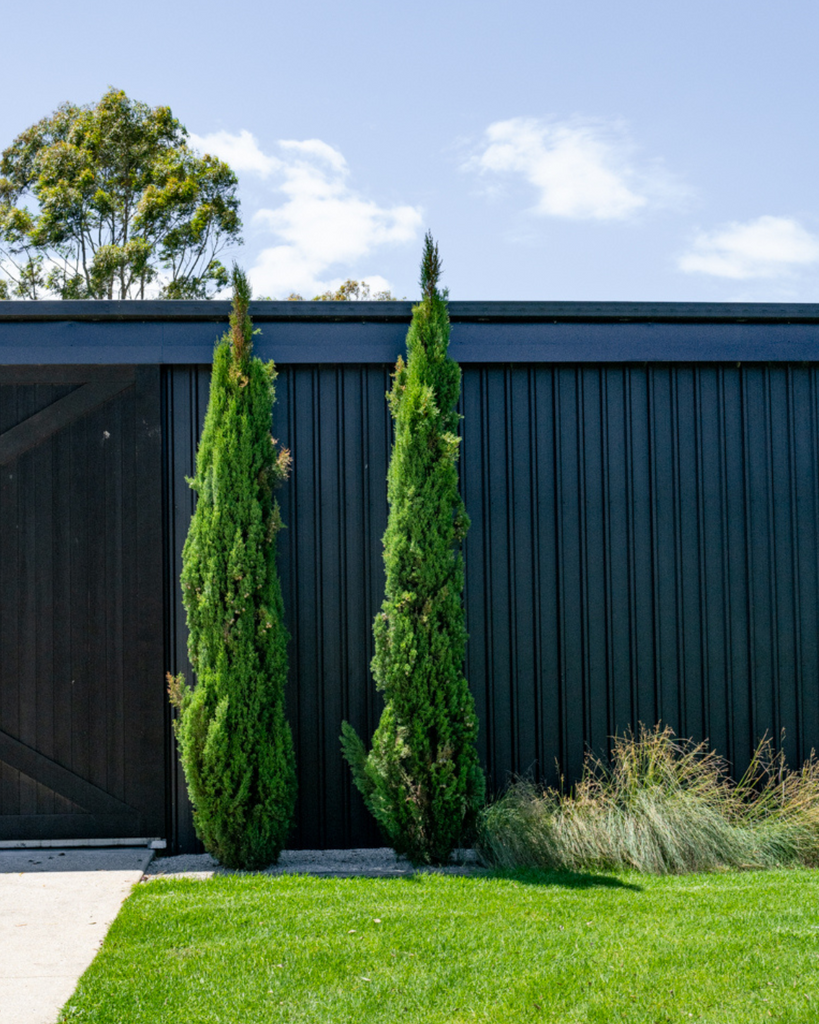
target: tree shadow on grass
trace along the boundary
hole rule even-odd
[[[597,874],[589,872],[555,871],[532,868],[520,868],[514,869],[492,868],[482,873],[482,877],[517,882],[521,884],[548,887],[560,887],[580,890],[601,888],[620,889],[635,892],[642,892],[643,888],[639,885],[626,881],[612,874]]]
[[[613,874],[597,874],[589,872],[555,871],[533,868],[476,868],[459,876],[461,877],[516,882],[521,884],[545,887],[559,887],[579,890],[603,888],[618,889],[635,892],[644,891],[642,886],[626,881]],[[416,884],[431,874],[440,874],[433,869],[421,869],[403,876],[399,880],[405,883]]]
[[[549,871],[543,868],[531,867],[492,867],[480,873],[483,879],[496,879],[507,882],[517,882],[525,886],[555,886],[564,889],[624,889],[637,893],[643,892],[643,887],[631,882],[625,882],[614,874],[595,874],[590,871]]]

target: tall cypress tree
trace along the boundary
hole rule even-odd
[[[484,792],[484,781],[475,746],[478,724],[473,701],[463,670],[466,636],[462,602],[463,570],[460,546],[470,523],[458,492],[458,415],[455,409],[460,389],[460,367],[448,356],[449,322],[445,298],[438,289],[441,267],[437,245],[426,235],[421,271],[422,301],[415,307],[407,339],[407,363],[399,357],[388,402],[395,424],[395,441],[388,473],[389,520],[384,539],[386,597],[374,624],[375,650],[372,669],[378,688],[384,692],[386,704],[369,753],[349,723],[342,725],[342,749],[366,803],[395,851],[417,863],[446,864],[456,846],[470,840]]]
[[[214,354],[209,403],[191,487],[198,493],[197,504],[183,552],[182,588],[189,629],[189,654],[199,684],[192,690],[181,677],[169,680],[170,699],[180,711],[175,724],[197,832],[209,852],[228,868],[260,869],[277,860],[292,822],[296,789],[292,740],[284,709],[284,690],[288,668],[282,598],[276,568],[276,535],[282,524],[272,490],[288,476],[290,452],[277,450],[270,429],[276,370],[252,355],[252,326],[248,311],[250,289],[244,273],[233,268],[234,297],[229,333],[218,343]]]

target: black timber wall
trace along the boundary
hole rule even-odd
[[[609,735],[640,722],[665,721],[681,734],[708,738],[741,772],[758,737],[784,729],[787,755],[796,763],[819,743],[819,307],[691,307],[452,303],[453,354],[463,365],[461,485],[472,525],[466,544],[467,672],[481,718],[480,746],[492,789],[500,788],[510,771],[530,771],[554,779],[556,758],[569,780],[577,776],[585,749],[605,751]],[[369,675],[370,626],[382,598],[381,536],[386,524],[386,472],[392,432],[384,401],[392,361],[402,345],[409,314],[404,304],[321,309],[308,304],[258,304],[259,355],[276,358],[280,372],[273,430],[294,455],[294,474],[279,496],[287,529],[281,536],[279,563],[293,644],[288,704],[298,750],[300,779],[299,824],[291,846],[349,846],[380,842],[340,760],[337,736],[344,716],[366,733],[375,726],[381,705]],[[185,668],[185,631],[178,591],[179,555],[193,503],[183,475],[190,474],[208,389],[207,355],[219,330],[214,304],[204,314],[162,303],[163,320],[27,325],[28,338],[51,337],[33,357],[68,348],[86,362],[93,341],[101,360],[141,359],[164,364],[167,668]],[[192,834],[179,773],[168,803],[169,829],[178,848],[191,848]],[[0,352],[16,338],[22,323],[0,323]]]
[[[0,841],[159,837],[166,829],[166,773],[162,753],[167,719],[157,684],[164,665],[163,527],[160,369],[156,366],[0,365]]]
[[[340,723],[346,717],[368,736],[377,723],[383,705],[368,674],[372,651],[371,625],[383,597],[381,539],[387,523],[386,478],[391,435],[385,395],[389,385],[389,366],[282,366],[277,380],[273,422],[274,436],[294,453],[292,478],[277,494],[286,528],[278,536],[278,561],[291,645],[287,705],[294,736],[299,777],[298,826],[291,842],[295,849],[381,845],[371,819],[353,786],[339,750]],[[192,494],[183,477],[191,475],[195,450],[208,399],[210,367],[170,367],[166,371],[167,436],[175,441],[169,453],[167,482],[170,512],[168,589],[175,596],[172,608],[173,670],[191,673],[186,654],[186,628],[178,581],[181,570],[181,551],[193,508]],[[184,847],[191,841],[191,826],[183,779],[177,776],[175,831]]]

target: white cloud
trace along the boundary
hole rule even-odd
[[[625,220],[651,204],[657,204],[684,192],[657,163],[643,170],[633,167],[632,148],[620,126],[594,121],[549,122],[531,118],[515,118],[491,124],[486,130],[480,151],[467,162],[466,167],[483,175],[520,177],[537,191],[538,198],[533,210],[537,215],[590,220]]]
[[[347,164],[342,154],[329,145],[318,139],[300,140],[283,140],[278,144],[285,150],[309,157],[313,156],[327,163],[338,172],[343,173],[347,171]]]
[[[237,134],[221,131],[202,136],[191,133],[189,137],[189,143],[193,148],[217,157],[228,163],[232,170],[239,172],[246,171],[268,177],[281,167],[281,161],[262,152],[254,136],[248,130],[242,130]]]
[[[383,206],[356,191],[349,183],[350,172],[343,154],[320,139],[278,141],[278,155],[265,155],[250,132],[242,131],[235,135],[223,131],[205,137],[191,136],[195,146],[225,159],[234,170],[251,172],[270,180],[282,200],[279,204],[257,210],[250,221],[256,228],[270,233],[276,243],[262,249],[248,275],[256,293],[282,297],[294,291],[309,297],[336,287],[347,277],[365,277],[374,292],[391,287],[384,277],[362,274],[358,267],[378,247],[415,241],[422,226],[421,209],[411,205]]]
[[[738,280],[765,277],[779,277],[788,274],[798,267],[819,262],[819,240],[793,219],[766,215],[745,223],[733,222],[711,232],[702,232],[697,235],[690,250],[679,258],[678,265],[681,270],[691,273],[701,273]]]

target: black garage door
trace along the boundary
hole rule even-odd
[[[165,830],[160,397],[158,367],[34,367],[0,367],[0,816],[0,840],[161,837]]]

